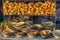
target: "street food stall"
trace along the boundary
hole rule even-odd
[[[14,37],[18,38],[16,37],[21,38],[25,38],[23,37],[28,38],[46,38],[53,37],[53,34],[52,33],[55,28],[54,29],[55,25],[55,19],[54,21],[56,13],[55,10],[56,12],[56,6],[55,1],[51,0],[25,0],[27,1],[21,0],[4,0],[2,1],[3,3],[3,12],[4,18],[3,27],[1,28],[2,32],[1,30],[3,37],[9,38],[11,37],[15,38]]]

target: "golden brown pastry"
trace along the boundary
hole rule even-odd
[[[9,29],[5,29],[4,28],[3,33],[8,34],[13,32],[13,31]]]
[[[49,30],[43,30],[39,33],[42,35],[46,35],[51,33],[51,31]]]
[[[28,26],[24,26],[21,30],[27,31],[30,27]]]
[[[43,28],[44,27],[40,24],[36,24],[32,25],[35,26],[39,28]]]
[[[56,7],[56,3],[51,1],[46,1],[43,3],[44,2],[39,2],[33,3],[35,2],[31,2],[27,4],[26,4],[23,2],[11,2],[7,1],[3,3],[3,8],[4,12],[3,10],[5,16],[5,14],[13,15],[17,14],[20,15],[20,14],[25,15],[40,15],[47,16],[48,14],[52,15],[55,15]]]
[[[19,22],[17,23],[16,23],[15,27],[16,27],[20,26],[24,24],[24,22]]]
[[[20,35],[24,34],[24,32],[20,30],[19,29],[16,33]]]
[[[30,31],[29,34],[32,35],[36,35],[37,33],[37,31],[33,30],[34,31]]]

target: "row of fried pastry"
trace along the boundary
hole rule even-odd
[[[56,6],[55,2],[51,2],[47,1],[43,3],[44,2],[39,2],[33,3],[35,2],[31,2],[27,4],[26,4],[23,2],[13,2],[5,1],[7,2],[3,3],[3,9],[4,15],[14,15],[12,14],[16,15],[14,14],[20,15],[18,14],[27,15],[49,15],[47,14],[54,15],[55,14],[55,10]]]

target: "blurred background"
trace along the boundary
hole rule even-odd
[[[3,20],[3,14],[1,8],[2,10],[1,6],[2,8],[2,0],[0,0],[0,22],[4,21]]]
[[[56,29],[60,29],[60,0],[56,0]]]

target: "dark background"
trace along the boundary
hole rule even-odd
[[[2,8],[2,0],[0,0],[0,22],[4,21],[3,20],[3,14],[1,10]]]
[[[60,0],[56,0],[56,29],[60,29]]]

